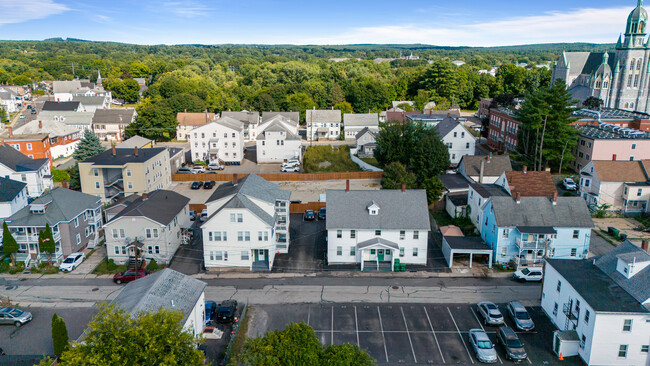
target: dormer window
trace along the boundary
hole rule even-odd
[[[371,215],[378,215],[380,207],[373,201],[367,207],[370,216]]]

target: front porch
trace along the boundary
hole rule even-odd
[[[399,253],[399,247],[396,243],[380,238],[374,238],[357,244],[357,251],[359,251],[361,256],[361,271],[366,272],[373,271],[386,272],[390,272],[394,271],[394,263],[393,259],[396,253]]]
[[[545,257],[552,257],[552,249],[553,239],[557,236],[557,231],[552,227],[528,227],[520,226],[516,229],[522,234],[514,240],[518,251],[515,259],[517,268],[526,266],[535,266],[542,265]]]

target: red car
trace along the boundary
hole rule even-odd
[[[142,269],[137,270],[137,272],[134,270],[128,270],[124,272],[115,274],[113,280],[116,284],[127,283],[143,277],[149,274],[149,271]]]

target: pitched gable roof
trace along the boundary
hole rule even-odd
[[[217,187],[213,193],[207,201],[209,203],[238,193],[256,198],[273,204],[277,200],[289,200],[292,191],[289,191],[280,189],[279,185],[268,181],[255,174],[250,174],[245,177],[238,179],[238,183],[235,185],[231,182],[224,183]]]
[[[329,122],[337,123],[341,122],[341,110],[325,110],[308,109],[306,112],[306,123],[317,123],[324,122],[331,123]]]
[[[46,134],[50,137],[56,137],[73,135],[79,133],[78,129],[71,127],[64,123],[56,120],[41,121],[33,120],[14,130],[14,134],[18,135],[27,134],[31,135],[38,134]]]
[[[264,123],[273,118],[276,116],[280,115],[298,124],[300,120],[300,117],[299,112],[279,112],[269,111],[265,111],[261,113],[263,114],[261,118],[263,124]]]
[[[368,128],[369,127],[364,127],[363,129],[358,132],[355,136],[356,141],[357,140],[367,133],[368,133],[374,138],[376,138],[376,133]]]
[[[28,183],[21,182],[14,180],[2,177],[0,177],[0,202],[9,202],[13,200],[25,187]]]
[[[505,174],[512,196],[515,197],[519,194],[523,197],[552,197],[558,193],[550,172],[545,171],[529,171],[525,173],[520,171],[506,171]]]
[[[210,113],[200,112],[196,113],[186,112],[178,112],[177,115],[177,121],[179,125],[186,125],[201,126],[206,124],[211,121],[215,119],[215,113]]]
[[[36,205],[41,204],[47,206],[43,214],[33,214],[30,210],[30,206],[25,207],[7,219],[8,225],[12,227],[32,226],[33,227],[43,227],[48,223],[52,226],[62,222],[68,222],[87,210],[93,210],[101,207],[101,199],[95,196],[60,187],[57,187],[39,197],[32,201],[30,205]]]
[[[644,171],[643,163],[638,161],[611,161],[592,161],[596,173],[601,182],[644,182],[649,179]]]
[[[135,114],[135,109],[131,108],[127,108],[123,109],[97,109],[91,121],[95,124],[97,123],[106,124],[128,124],[132,122],[134,118]]]
[[[502,155],[488,156],[480,155],[470,156],[466,155],[463,156],[459,165],[464,167],[464,176],[479,176],[481,161],[484,161],[484,176],[500,176],[503,172],[512,171],[512,167],[509,155]]]
[[[379,117],[377,113],[347,113],[343,115],[344,119],[344,124],[347,126],[379,126]]]
[[[79,109],[80,103],[79,101],[59,102],[49,101],[45,101],[42,108],[42,111],[76,111]]]
[[[45,158],[41,159],[32,159],[19,152],[15,149],[5,144],[0,144],[0,164],[4,165],[15,172],[19,172],[36,171],[44,165],[49,163],[49,159]]]
[[[153,142],[153,140],[148,139],[138,135],[134,135],[116,146],[116,148],[132,148],[136,147],[140,148]]]
[[[220,114],[222,119],[226,117],[231,118],[240,122],[246,125],[251,124],[257,125],[259,122],[259,112],[253,111],[225,111]]]
[[[263,140],[266,136],[265,132],[285,132],[286,136],[286,140],[301,140],[300,136],[297,135],[288,130],[280,121],[274,119],[263,131],[259,132],[256,138],[258,140]]]
[[[238,194],[231,198],[228,202],[217,210],[210,218],[214,216],[220,212],[225,209],[238,208],[243,208],[247,209],[261,220],[267,224],[273,227],[275,221],[274,218],[245,196],[246,195]]]
[[[520,203],[517,203],[515,199],[509,196],[493,196],[491,200],[497,227],[533,226],[540,227],[573,228],[590,228],[594,226],[591,216],[585,201],[582,197],[558,197],[556,205],[549,197],[521,197]]]
[[[154,221],[162,225],[168,225],[185,207],[189,203],[190,199],[180,194],[173,191],[159,189],[149,193],[146,198],[142,197],[137,198],[114,217],[111,222],[123,217],[145,217]]]
[[[447,135],[458,126],[462,124],[451,117],[447,117],[437,124],[435,127],[439,134],[440,138],[444,138]]]
[[[72,80],[70,81],[53,81],[52,86],[54,93],[78,93],[87,90],[87,88],[83,88],[79,80]]]
[[[614,249],[600,257],[595,262],[596,266],[605,273],[628,293],[641,303],[647,302],[650,298],[650,266],[646,266],[644,269],[637,273],[629,279],[616,270],[618,258],[624,259],[626,257],[634,257],[633,261],[639,262],[646,261],[650,261],[650,254],[628,241],[625,241]]]

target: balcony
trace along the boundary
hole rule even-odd
[[[516,245],[520,251],[531,250],[544,250],[549,248],[552,243],[551,239],[541,239],[530,241],[524,241],[520,238],[516,238]]]
[[[24,244],[34,243],[38,243],[38,233],[33,233],[29,234],[25,232],[14,232],[12,234],[16,242]],[[55,242],[60,242],[60,232],[58,231],[53,231],[53,237]]]

